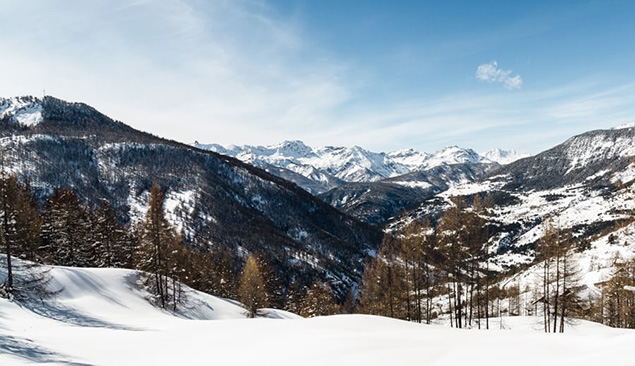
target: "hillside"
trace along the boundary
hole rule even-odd
[[[550,217],[558,228],[572,231],[574,238],[583,243],[589,243],[601,236],[608,236],[633,220],[635,207],[635,127],[593,131],[573,137],[565,142],[535,156],[526,158],[492,170],[479,180],[456,185],[428,200],[404,216],[394,220],[389,227],[397,228],[414,219],[423,217],[438,218],[443,210],[449,206],[449,199],[453,196],[464,196],[469,200],[476,194],[483,196],[490,191],[496,200],[492,216],[488,218],[492,226],[491,253],[495,253],[494,261],[500,270],[513,268],[520,264],[529,264],[535,259],[535,245],[544,233],[546,220]]]
[[[43,98],[24,97],[1,100],[0,141],[4,156],[4,167],[29,183],[32,189],[41,200],[56,187],[70,187],[85,202],[95,202],[100,199],[108,199],[122,222],[133,223],[142,218],[145,213],[148,190],[154,180],[165,190],[167,215],[184,236],[188,244],[200,247],[224,246],[230,248],[238,255],[254,252],[264,256],[285,283],[296,278],[308,283],[317,278],[331,280],[340,297],[360,278],[367,252],[374,250],[381,240],[381,233],[351,217],[340,212],[291,183],[236,159],[150,135],[113,120],[84,104],[66,102],[50,97]]]
[[[461,163],[457,164],[442,164],[423,171],[416,171],[392,178],[384,179],[376,182],[360,183],[348,183],[319,195],[320,198],[337,208],[368,223],[381,227],[395,217],[399,217],[403,212],[414,208],[455,186],[475,181],[499,165],[488,163]]]
[[[199,364],[212,362],[237,364],[322,365],[326,363],[338,365],[358,364],[375,365],[411,363],[423,360],[430,365],[465,364],[508,365],[511,359],[517,365],[551,364],[568,365],[592,365],[624,361],[625,351],[635,340],[635,333],[631,330],[618,330],[583,321],[572,327],[564,335],[548,337],[536,330],[537,319],[529,317],[502,318],[502,325],[492,318],[492,330],[486,331],[452,329],[441,325],[423,325],[380,317],[360,315],[336,316],[301,319],[289,313],[267,309],[269,319],[244,319],[241,307],[235,303],[193,291],[188,292],[190,299],[185,311],[175,314],[152,307],[144,298],[144,292],[135,286],[135,272],[127,270],[54,267],[50,270],[52,288],[64,288],[57,298],[23,305],[0,298],[0,365],[58,364],[113,365]],[[527,346],[543,351],[528,353]]]

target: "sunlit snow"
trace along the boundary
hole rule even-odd
[[[568,327],[564,334],[545,334],[540,331],[540,319],[533,317],[507,317],[490,319],[490,330],[458,330],[442,325],[423,325],[381,317],[358,315],[345,315],[302,319],[292,314],[278,310],[264,309],[267,318],[245,319],[244,311],[237,303],[192,291],[188,294],[190,302],[177,313],[160,310],[146,301],[144,291],[137,287],[135,272],[122,269],[97,269],[56,267],[51,270],[53,288],[64,288],[55,300],[47,300],[46,305],[22,305],[0,298],[0,365],[56,364],[117,365],[187,365],[214,364],[251,365],[395,365],[421,363],[427,365],[453,365],[464,364],[487,365],[594,365],[622,363],[628,359],[627,351],[635,342],[635,331],[611,328],[583,321]]]

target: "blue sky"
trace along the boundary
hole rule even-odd
[[[184,142],[215,142],[225,144],[269,144],[297,138],[311,145],[358,145],[377,151],[411,148],[431,152],[452,144],[483,151],[497,147],[537,153],[578,133],[635,122],[635,6],[628,1],[449,1],[205,0],[5,0],[0,3],[0,96],[49,94],[71,101],[82,101],[134,127]]]

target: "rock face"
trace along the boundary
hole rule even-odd
[[[28,180],[40,199],[57,186],[71,187],[86,202],[105,198],[115,207],[122,222],[143,218],[148,190],[154,180],[166,191],[168,216],[192,245],[225,245],[242,252],[248,251],[262,254],[270,260],[274,269],[288,277],[315,276],[332,279],[334,287],[342,293],[360,278],[366,254],[376,249],[381,240],[381,233],[352,217],[342,213],[293,184],[265,171],[232,158],[141,132],[107,117],[85,104],[65,102],[51,97],[42,98],[16,98],[0,100],[0,129],[5,168]],[[25,117],[27,109],[33,115],[39,112],[40,120]]]

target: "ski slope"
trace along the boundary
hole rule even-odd
[[[155,308],[146,301],[144,292],[137,287],[134,271],[119,269],[89,269],[53,267],[51,288],[64,290],[54,299],[23,306],[0,298],[0,365],[210,365],[398,365],[403,364],[448,365],[464,364],[479,365],[596,365],[628,360],[630,347],[635,343],[635,331],[611,329],[597,324],[581,322],[563,334],[544,334],[540,332],[539,319],[527,317],[503,318],[502,327],[498,319],[490,319],[491,331],[459,330],[440,325],[422,325],[386,318],[362,315],[346,315],[303,319],[283,311],[268,309],[266,318],[246,319],[238,303],[191,291],[187,308],[175,314]]]

